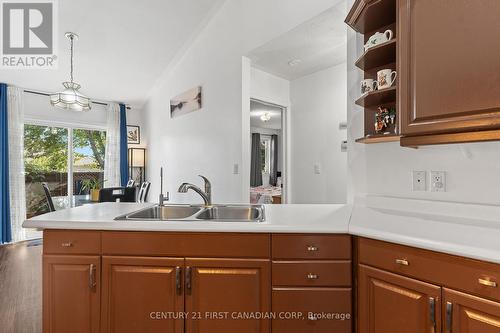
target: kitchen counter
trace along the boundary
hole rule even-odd
[[[121,221],[114,220],[115,217],[133,212],[154,205],[150,203],[98,203],[44,214],[25,221],[22,226],[28,228],[51,229],[107,230],[151,231],[236,232],[262,232],[285,233],[347,233],[349,220],[351,213],[351,206],[339,204],[270,205],[265,205],[266,222],[218,222],[196,221]]]
[[[350,234],[414,247],[492,262],[500,263],[500,206],[457,203],[408,199],[379,196],[366,196],[357,198],[353,209],[349,227]]]
[[[23,226],[28,228],[51,229],[108,230],[194,232],[305,233],[334,233],[349,234],[461,256],[492,262],[500,263],[500,206],[430,201],[368,195],[356,198],[354,206],[329,204],[325,205],[265,205],[266,222],[251,222],[163,221],[117,221],[113,218],[153,205],[130,203],[102,203],[58,211],[38,216],[24,222]]]

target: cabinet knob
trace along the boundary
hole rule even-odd
[[[61,246],[64,247],[72,247],[73,245],[73,243],[69,241],[70,242],[65,242],[61,243]]]
[[[319,275],[311,273],[310,272],[307,276],[307,279],[311,280],[315,280],[319,278]]]
[[[409,261],[406,259],[396,259],[395,262],[400,265],[409,266]]]
[[[314,252],[319,250],[320,249],[316,246],[312,245],[308,245],[307,247],[307,251]]]
[[[479,284],[484,285],[482,286],[493,287],[493,288],[497,287],[497,283],[488,279],[479,278],[478,280]]]

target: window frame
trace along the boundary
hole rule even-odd
[[[67,130],[67,134],[68,138],[67,143],[67,149],[68,153],[67,160],[67,195],[70,206],[72,206],[74,193],[73,195],[73,175],[74,149],[73,144],[74,130],[78,129],[83,130],[90,130],[101,131],[106,132],[106,126],[102,125],[88,124],[75,123],[55,121],[49,120],[42,120],[34,118],[25,118],[23,124],[24,125],[42,126],[63,128]]]
[[[265,174],[270,174],[270,170],[271,164],[270,166],[271,154],[271,136],[269,135],[262,135],[261,133],[261,139],[260,137],[261,145],[263,144],[265,149],[264,156],[265,156],[263,168],[262,173]]]

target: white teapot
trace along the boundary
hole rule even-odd
[[[387,30],[383,33],[377,32],[369,38],[365,45],[364,46],[365,51],[374,46],[391,40],[393,36],[393,32],[391,30]]]

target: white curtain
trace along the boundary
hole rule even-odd
[[[109,103],[107,111],[106,147],[105,150],[104,175],[104,187],[116,187],[120,186],[120,108],[118,103]]]
[[[24,162],[24,121],[23,92],[21,88],[8,86],[8,129],[9,151],[9,179],[10,205],[12,232],[12,237],[13,241],[21,241],[26,239],[26,230],[22,228],[22,224],[26,218],[26,200],[25,185]]]

